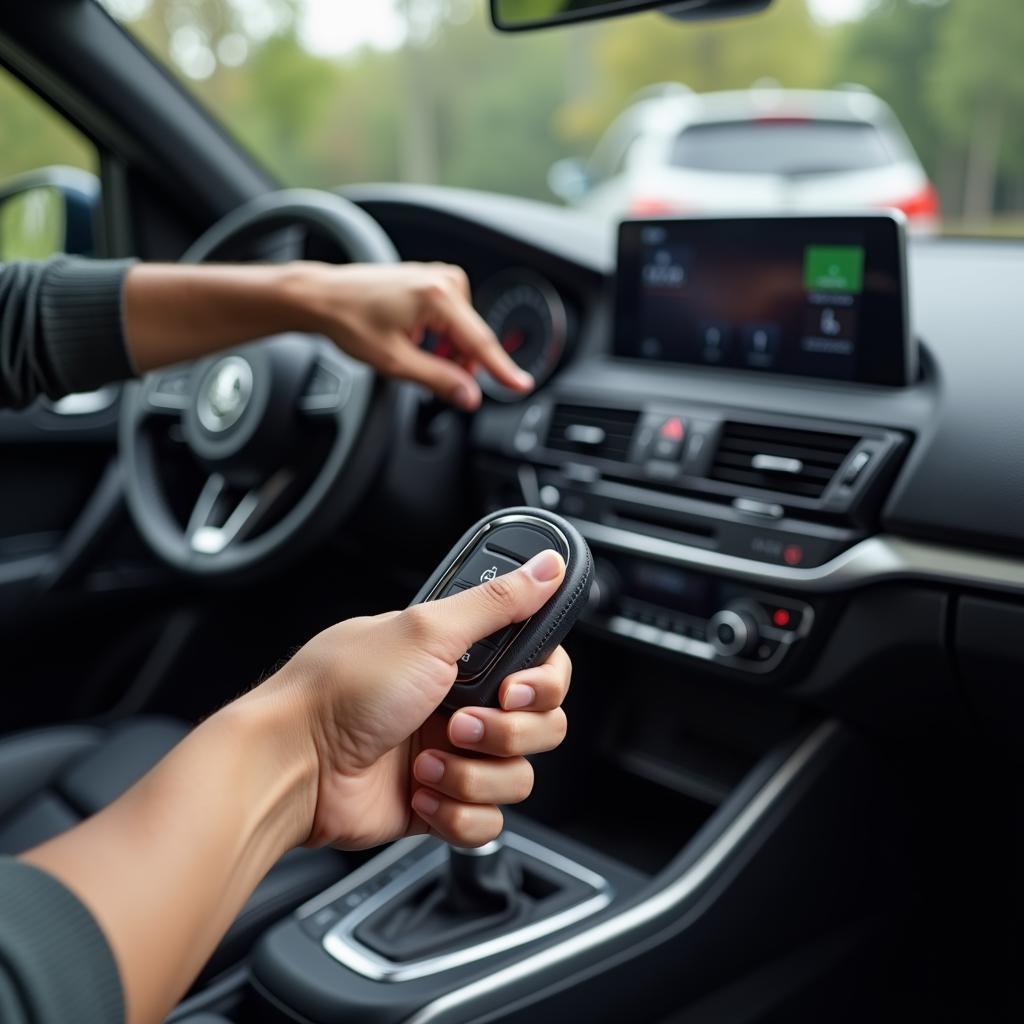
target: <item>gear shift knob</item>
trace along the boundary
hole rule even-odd
[[[453,913],[486,916],[509,910],[513,907],[521,887],[521,871],[517,870],[506,855],[503,842],[500,838],[478,848],[450,847],[445,883],[445,903]]]

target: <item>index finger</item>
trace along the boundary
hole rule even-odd
[[[519,367],[502,347],[494,333],[468,300],[453,293],[444,304],[442,312],[446,320],[443,326],[451,342],[460,353],[479,363],[500,383],[517,392],[527,392],[535,386],[532,376]]]

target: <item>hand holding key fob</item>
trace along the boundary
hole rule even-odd
[[[553,548],[566,561],[566,573],[558,590],[538,612],[522,623],[511,625],[473,645],[460,660],[457,679],[443,705],[449,711],[468,706],[497,706],[499,685],[506,676],[541,662],[563,641],[587,602],[594,569],[589,548],[580,533],[561,516],[528,506],[501,510],[483,518],[462,536],[414,599],[412,604],[443,598],[511,572],[542,551]]]

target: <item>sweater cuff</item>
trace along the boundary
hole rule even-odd
[[[63,257],[53,261],[47,269],[42,284],[40,301],[43,342],[48,362],[56,379],[65,393],[89,391],[136,375],[127,348],[123,318],[123,281],[134,260],[116,260],[102,261]]]
[[[124,998],[117,965],[109,945],[96,920],[79,899],[56,878],[30,864],[4,857],[0,859],[0,970],[19,994],[25,1021],[98,1021],[120,1024],[125,1020]]]

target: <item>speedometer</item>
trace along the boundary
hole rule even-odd
[[[532,375],[538,387],[545,382],[557,366],[565,349],[567,330],[567,316],[564,304],[555,288],[542,277],[526,270],[505,272],[488,282],[481,291],[479,303],[481,313],[505,350],[519,367]],[[478,378],[482,389],[491,397],[504,401],[514,401],[522,396],[498,383],[485,371],[481,371]]]

